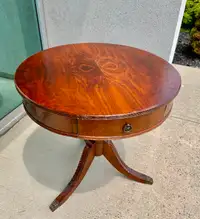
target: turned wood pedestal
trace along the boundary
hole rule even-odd
[[[120,172],[129,178],[135,181],[147,184],[153,184],[153,179],[128,167],[120,158],[111,140],[130,137],[144,133],[153,129],[161,124],[167,118],[171,111],[174,99],[178,93],[181,85],[181,80],[179,74],[174,67],[162,59],[150,53],[131,47],[111,44],[95,43],[85,43],[83,44],[74,44],[56,47],[42,51],[26,59],[18,68],[15,75],[15,80],[16,88],[23,98],[23,104],[26,111],[32,120],[41,126],[53,132],[64,135],[84,139],[86,144],[76,171],[73,177],[67,186],[49,207],[53,212],[67,200],[81,182],[90,166],[95,156],[103,156]]]

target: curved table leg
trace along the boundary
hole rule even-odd
[[[148,176],[138,172],[130,168],[123,162],[118,153],[114,145],[111,141],[105,141],[104,145],[103,154],[106,158],[119,172],[123,174],[127,177],[141,183],[149,184],[153,184],[153,180],[152,178]]]
[[[71,180],[66,187],[60,194],[52,203],[49,208],[52,210],[50,211],[54,211],[66,201],[78,186],[79,185],[86,174],[95,156],[95,147],[90,144],[86,142],[86,145],[83,151],[82,155],[75,173]]]
[[[82,155],[75,173],[71,180],[66,187],[60,194],[52,203],[50,206],[51,211],[54,211],[59,207],[66,201],[79,185],[86,174],[95,156],[99,156],[104,155],[107,160],[120,172],[129,178],[136,181],[147,184],[153,184],[153,179],[150,177],[136,171],[130,168],[123,162],[118,153],[115,147],[111,141],[85,141],[86,145],[83,151]]]

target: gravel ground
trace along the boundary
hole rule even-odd
[[[184,32],[180,32],[180,33],[176,49],[174,57],[173,63],[183,65],[196,67],[200,68],[200,57],[196,55],[191,51],[190,42],[190,38],[189,33]]]

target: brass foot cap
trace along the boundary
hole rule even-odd
[[[56,200],[54,200],[49,207],[52,212],[54,212],[60,205],[60,203]]]
[[[145,185],[146,184],[152,185],[153,183],[153,179],[151,177],[147,176],[145,181]]]

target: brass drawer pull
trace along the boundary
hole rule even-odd
[[[132,131],[132,125],[130,124],[125,124],[123,127],[123,131],[124,133],[128,133]]]

